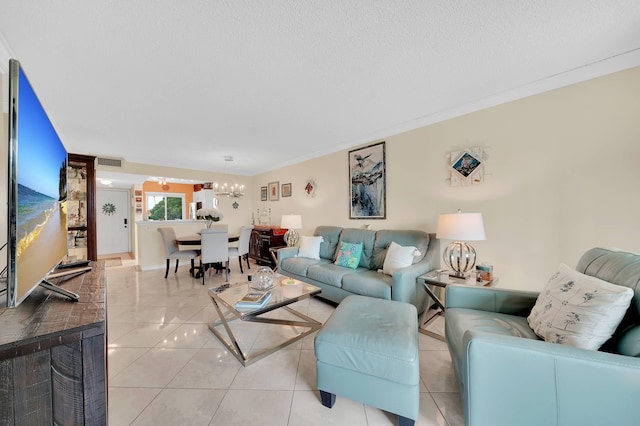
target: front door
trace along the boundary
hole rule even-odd
[[[130,223],[129,219],[130,203],[129,199],[130,195],[129,191],[123,190],[99,189],[97,192],[96,204],[97,228],[97,251],[99,255],[126,253],[130,252]]]

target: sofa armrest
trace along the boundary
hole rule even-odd
[[[396,269],[393,274],[392,279],[392,300],[407,302],[415,305],[420,313],[426,297],[426,293],[422,287],[416,282],[418,277],[433,269],[432,262],[428,259],[423,259],[422,261],[403,268]]]
[[[278,264],[280,264],[284,259],[294,257],[298,254],[298,248],[296,247],[286,247],[279,249],[277,252]]]
[[[522,316],[527,316],[530,312],[534,305],[538,296],[539,292],[524,291],[508,289],[499,289],[484,287],[476,287],[465,285],[450,285],[446,286],[445,301],[446,308],[464,308],[471,309]]]
[[[632,357],[582,349],[530,339],[468,331],[464,337],[466,352],[465,374],[466,392],[463,398],[466,425],[530,425],[557,424],[561,425],[636,424],[638,420],[637,399],[640,380],[640,359]]]

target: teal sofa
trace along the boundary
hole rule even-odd
[[[527,318],[539,293],[476,287],[447,286],[446,293],[445,334],[454,367],[458,376],[465,421],[467,426],[484,425],[500,426],[505,425],[625,425],[640,424],[640,414],[636,406],[640,396],[640,255],[596,247],[586,252],[579,261],[575,270],[614,284],[631,288],[635,292],[631,304],[612,338],[598,352],[540,340],[528,326]]]
[[[420,313],[424,310],[427,299],[426,292],[416,281],[417,277],[439,266],[439,253],[438,242],[434,235],[415,230],[373,230],[324,226],[318,226],[313,235],[323,237],[323,241],[320,245],[320,259],[297,257],[298,248],[294,247],[279,249],[278,254],[278,268],[282,274],[320,287],[322,291],[319,297],[338,303],[348,296],[353,294],[412,303]],[[415,258],[412,265],[396,270],[391,277],[379,271],[383,266],[387,248],[392,241],[402,246],[412,246],[418,249],[422,255]],[[334,265],[336,253],[340,241],[363,244],[363,253],[358,267],[355,269]]]

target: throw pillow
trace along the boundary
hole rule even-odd
[[[406,267],[412,265],[415,257],[420,255],[420,253],[416,247],[410,246],[404,247],[394,242],[391,242],[388,247],[383,264],[383,273],[389,275],[393,275],[393,272],[397,269]]]
[[[625,315],[634,293],[630,288],[609,283],[600,279],[582,274],[561,263],[558,271],[551,278],[539,296],[527,320],[534,332],[546,341],[587,349],[596,350],[610,338]]]
[[[297,257],[302,257],[314,259],[320,259],[319,253],[320,249],[320,245],[324,240],[322,236],[300,236],[300,243],[298,252]]]
[[[341,266],[348,267],[354,269],[358,267],[362,254],[363,247],[362,243],[349,243],[341,241],[335,262],[336,265]]]

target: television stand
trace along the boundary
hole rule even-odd
[[[46,280],[42,280],[39,285],[46,289],[51,291],[62,295],[70,299],[75,302],[79,301],[79,297],[77,294],[70,291],[66,290],[61,287],[51,283]]]
[[[63,278],[67,279],[72,278],[78,275],[91,271],[93,269],[88,266],[87,267],[73,268],[68,268],[59,269],[47,275],[47,277],[40,282],[39,285],[46,289],[62,295],[72,300],[77,302],[79,300],[79,296],[77,294],[70,291],[66,290],[59,286],[48,281],[48,279],[59,278]]]

